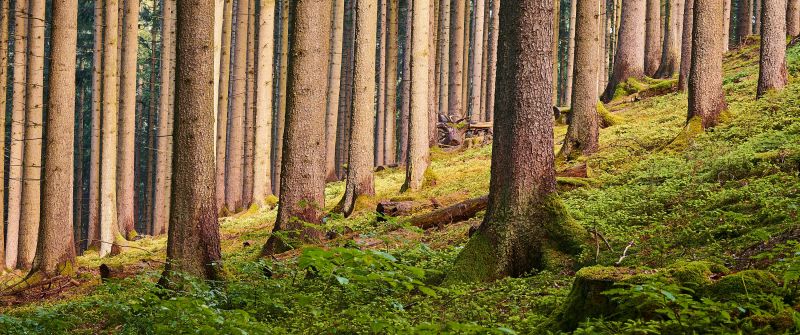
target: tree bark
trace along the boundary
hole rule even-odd
[[[482,53],[481,65],[478,71],[481,71],[480,96],[479,102],[480,116],[479,118],[481,122],[486,121],[486,116],[487,112],[485,109],[486,105],[487,83],[486,79],[488,75],[488,46],[491,17],[491,0],[485,0],[483,8],[483,16],[481,44],[483,49],[481,53]],[[434,123],[434,130],[436,125]]]
[[[261,0],[260,5],[259,23],[258,64],[256,92],[255,145],[253,188],[253,202],[260,206],[265,205],[266,196],[272,195],[270,154],[272,147],[272,122],[273,118],[272,109],[273,85],[274,36],[275,14],[275,0]]]
[[[86,248],[97,246],[101,239],[100,232],[100,183],[101,123],[103,104],[102,94],[103,92],[103,67],[104,47],[103,40],[104,5],[102,1],[96,1],[94,8],[94,42],[92,84],[92,115],[91,140],[89,175],[89,193],[87,239],[88,239]]]
[[[664,38],[663,45],[663,51],[661,55],[661,63],[655,75],[657,78],[671,78],[675,73],[679,71],[681,60],[681,49],[683,24],[682,20],[684,16],[682,11],[684,6],[683,0],[669,0],[667,11],[667,32]]]
[[[45,12],[46,0],[30,0],[30,14],[28,22],[28,59],[26,99],[25,146],[23,158],[23,172],[21,217],[19,235],[19,252],[16,266],[21,269],[30,269],[36,250],[40,220],[41,192],[41,180],[43,124],[44,64]],[[74,95],[74,90],[69,93]]]
[[[487,92],[487,100],[486,110],[487,116],[486,121],[490,122],[494,122],[494,116],[496,84],[497,61],[498,39],[500,27],[499,24],[499,13],[502,0],[492,0],[492,18],[491,29],[489,37],[489,44],[487,52],[489,53],[488,63]]]
[[[576,32],[575,27],[577,4],[577,0],[570,0],[570,10],[569,33],[567,44],[568,46],[566,64],[566,85],[564,89],[565,103],[568,107],[572,105],[572,95],[574,76],[574,64],[575,42]]]
[[[464,117],[463,111],[462,90],[462,85],[464,85],[462,77],[464,58],[465,41],[464,40],[465,32],[464,21],[465,23],[466,0],[454,0],[451,4],[450,31],[449,43],[450,43],[449,57],[450,65],[448,83],[448,114],[456,120]]]
[[[532,270],[555,266],[556,261],[546,256],[550,251],[576,254],[580,249],[581,231],[569,217],[560,202],[555,198],[556,186],[553,149],[552,82],[552,61],[543,55],[549,55],[552,47],[552,0],[536,2],[513,0],[503,0],[499,14],[502,18],[499,48],[498,91],[505,93],[498,96],[493,147],[491,184],[486,218],[456,259],[453,269],[448,275],[447,281],[489,281],[508,276],[519,276]]]
[[[740,0],[739,3],[738,21],[737,26],[739,39],[737,44],[740,45],[744,42],[747,37],[753,34],[752,25],[752,19],[753,9],[752,0]]]
[[[214,98],[217,99],[219,95],[220,76],[222,56],[222,40],[224,21],[226,0],[214,0],[214,62],[213,66],[214,76],[213,80],[214,84]],[[215,120],[215,140],[214,144],[215,152],[215,160],[216,162],[217,142],[217,135],[219,118],[218,114],[219,110],[218,100],[215,100],[213,106],[216,117]]]
[[[350,120],[351,126],[349,145],[349,156],[345,192],[341,202],[341,209],[345,216],[352,214],[359,196],[371,196],[375,194],[373,169],[374,135],[375,79],[376,33],[375,29],[377,25],[377,0],[359,0],[356,5],[354,86],[353,103],[353,113]]]
[[[797,37],[800,33],[800,0],[788,0],[787,15],[787,32],[789,36],[793,37]]]
[[[225,0],[223,15],[222,37],[221,44],[219,86],[216,127],[216,178],[215,189],[217,206],[219,210],[225,206],[226,182],[227,145],[228,131],[228,118],[229,94],[231,66],[231,57],[233,0]]]
[[[374,121],[375,132],[373,137],[374,149],[373,158],[374,156],[374,167],[384,166],[384,147],[386,110],[385,107],[385,95],[386,79],[385,70],[386,58],[384,57],[386,52],[386,34],[387,0],[380,0],[378,7],[379,14],[377,24],[378,48],[376,56],[377,62],[375,77],[377,106],[376,106],[377,114]]]
[[[335,0],[333,8],[330,59],[330,63],[328,69],[328,81],[326,100],[326,132],[325,136],[326,152],[326,181],[330,182],[338,179],[336,173],[336,142],[339,100],[341,85],[342,55],[343,49],[345,0]]]
[[[449,105],[448,101],[449,95],[449,84],[450,54],[449,50],[450,40],[450,31],[451,27],[450,23],[451,11],[451,0],[441,0],[438,20],[439,22],[439,32],[438,48],[437,52],[441,55],[438,59],[439,69],[437,73],[437,78],[440,82],[437,93],[439,102],[438,111],[438,115],[449,115]]]
[[[240,212],[244,208],[243,199],[244,158],[245,126],[245,115],[247,91],[247,71],[249,4],[250,0],[239,0],[236,11],[236,24],[235,28],[236,36],[235,40],[232,83],[232,104],[229,122],[230,130],[228,141],[228,146],[226,192],[226,209],[234,213]]]
[[[336,163],[336,180],[341,180],[346,174],[346,164],[349,154],[348,147],[349,137],[350,119],[352,115],[352,104],[355,56],[355,14],[356,0],[348,0],[345,5],[345,19],[343,31],[343,58],[342,63],[338,113],[337,126]]]
[[[160,235],[165,234],[169,219],[170,195],[167,191],[167,184],[170,178],[169,162],[172,158],[169,140],[172,135],[171,118],[173,117],[171,108],[170,98],[172,67],[172,51],[174,43],[171,23],[174,19],[174,12],[175,0],[164,0],[162,11],[162,31],[161,78],[160,99],[158,129],[158,150],[156,172],[156,187],[154,199],[154,235]]]
[[[438,106],[436,103],[436,94],[434,93],[437,89],[435,77],[436,61],[436,56],[437,36],[436,32],[438,27],[436,19],[437,18],[438,0],[431,0],[426,3],[428,3],[428,33],[427,37],[428,47],[428,81],[427,85],[428,95],[428,105],[427,109],[428,123],[428,133],[427,138],[429,147],[433,147],[438,146],[438,135],[436,127],[438,123],[438,113],[437,115]]]
[[[325,154],[324,143],[320,140],[312,141],[308,140],[325,138],[325,97],[326,73],[318,69],[324,69],[328,62],[328,53],[330,49],[330,40],[319,36],[330,36],[331,26],[327,23],[331,22],[332,1],[318,0],[297,0],[290,3],[290,11],[294,14],[291,21],[292,39],[289,52],[294,56],[288,61],[287,104],[284,154],[282,158],[281,188],[278,214],[272,234],[262,250],[262,255],[270,255],[286,251],[295,238],[305,241],[315,241],[322,238],[322,232],[308,225],[320,224],[324,207],[325,171],[324,161],[318,159]],[[281,236],[281,231],[289,234]]]
[[[472,66],[473,70],[472,79],[471,103],[472,109],[472,119],[475,123],[483,121],[481,99],[481,90],[483,79],[482,75],[483,61],[483,53],[484,47],[483,43],[484,27],[484,14],[485,0],[475,0],[474,11],[474,36]]]
[[[753,33],[757,34],[761,32],[761,0],[753,0],[753,16],[754,20]],[[783,8],[786,8],[785,4]],[[785,17],[784,20],[785,22]]]
[[[645,61],[645,74],[649,76],[653,76],[659,68],[662,53],[661,18],[661,0],[646,0],[646,18]]]
[[[681,50],[681,62],[679,76],[679,87],[681,91],[686,92],[688,91],[689,81],[689,75],[693,59],[692,52],[694,20],[694,4],[695,0],[685,0],[683,30]]]
[[[386,103],[385,134],[384,161],[386,165],[392,165],[396,163],[397,144],[396,137],[397,107],[397,95],[398,63],[399,59],[398,50],[399,8],[398,0],[387,0],[389,3],[387,23],[387,41],[388,39],[386,59],[387,63],[386,80]]]
[[[599,146],[599,116],[597,112],[597,75],[600,63],[597,58],[597,51],[600,47],[598,37],[600,33],[599,29],[597,10],[599,6],[599,0],[581,0],[578,4],[576,26],[574,84],[572,92],[571,119],[565,139],[559,155],[567,159],[580,155],[589,155],[597,151]]]
[[[781,90],[787,85],[788,77],[786,59],[786,20],[785,16],[786,0],[769,0],[762,2],[761,18],[762,16],[759,79],[757,89],[757,97],[761,97],[771,90]]]
[[[273,163],[273,190],[279,194],[281,190],[282,178],[281,180],[282,158],[283,152],[287,105],[287,95],[288,67],[291,29],[290,24],[290,15],[291,11],[290,4],[290,0],[282,0],[281,21],[281,30],[280,35],[281,41],[279,91],[278,114],[276,120],[275,147],[275,151]]]
[[[21,214],[21,199],[23,174],[22,170],[23,164],[23,153],[25,145],[24,133],[25,129],[26,94],[27,56],[28,0],[15,1],[14,11],[15,15],[14,26],[13,79],[13,91],[12,110],[11,138],[9,160],[8,211],[7,215],[6,248],[5,267],[12,269],[17,267]]]
[[[71,274],[75,269],[75,246],[73,236],[73,167],[75,112],[75,88],[78,4],[78,0],[61,0],[52,2],[52,13],[53,21],[51,50],[53,57],[50,62],[49,87],[54,88],[48,93],[47,134],[45,153],[47,160],[43,174],[41,223],[38,233],[38,245],[30,276],[38,272],[45,277],[52,277],[61,274]]]
[[[731,0],[724,0],[723,3],[723,35],[722,40],[723,38],[723,48],[724,52],[728,52],[730,44],[730,37],[731,15]]]
[[[429,163],[428,119],[429,97],[428,83],[429,79],[429,32],[430,27],[429,23],[430,11],[428,0],[413,0],[411,39],[410,58],[411,63],[410,70],[410,114],[408,126],[409,139],[406,166],[406,176],[404,184],[400,191],[417,190],[423,187],[425,173]]]
[[[723,0],[694,0],[694,24],[692,42],[692,61],[689,82],[689,110],[687,123],[697,122],[701,123],[703,129],[715,126],[719,121],[719,114],[727,108],[722,87],[723,72],[722,67],[723,54],[722,49],[722,43],[720,39],[722,27],[722,16],[719,12]]]
[[[174,142],[175,146],[173,192],[167,248],[167,263],[160,283],[173,288],[180,277],[174,274],[183,273],[210,280],[220,279],[219,262],[221,258],[219,230],[215,197],[214,104],[213,76],[214,52],[208,45],[214,34],[214,22],[207,19],[213,15],[214,3],[206,0],[177,0],[177,31],[174,129],[175,133]]]
[[[407,164],[409,135],[410,101],[411,66],[412,22],[412,2],[407,2],[406,14],[404,18],[405,30],[404,42],[402,56],[403,54],[403,65],[401,85],[400,110],[399,124],[397,129],[398,133],[398,149],[397,162],[401,165]]]
[[[124,237],[131,239],[136,234],[134,224],[134,175],[136,163],[134,155],[136,148],[135,142],[136,116],[136,91],[139,20],[139,0],[124,0],[124,14],[122,32],[120,84],[119,136],[118,143],[117,188],[117,211],[119,228]]]
[[[630,78],[640,78],[644,76],[644,70],[645,8],[644,0],[622,0],[622,6],[618,38],[616,54],[614,60],[613,72],[610,79],[603,96],[603,101],[607,102],[611,100],[614,96],[617,86]]]
[[[253,187],[254,165],[255,119],[255,59],[257,56],[256,43],[257,15],[255,5],[256,0],[249,0],[248,19],[247,51],[246,100],[245,106],[244,135],[243,183],[242,196],[242,203],[244,208],[249,208],[252,203]]]
[[[1,1],[0,6],[0,92],[7,93],[8,68],[9,28],[9,1]],[[5,267],[5,226],[2,222],[5,212],[5,206],[0,205],[0,268]],[[0,110],[4,111],[0,117],[0,126],[5,131],[6,126],[7,94],[0,94]],[[6,172],[5,168],[0,168],[0,180],[5,180]],[[6,140],[5,136],[0,137],[0,148],[5,148]],[[4,199],[6,188],[0,188],[0,199]],[[0,159],[0,166],[5,167],[5,154]]]

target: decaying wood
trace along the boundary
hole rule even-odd
[[[583,178],[588,178],[588,170],[587,165],[585,163],[570,167],[562,171],[558,172],[556,176],[559,177]]]
[[[442,208],[428,213],[413,217],[409,221],[410,224],[423,229],[428,229],[452,223],[464,221],[474,217],[477,213],[486,209],[488,204],[488,196],[485,195],[480,197],[466,200],[448,207]]]
[[[399,217],[408,216],[419,211],[431,209],[436,209],[441,207],[435,199],[423,201],[382,201],[377,204],[376,211],[379,215],[378,218],[378,222],[386,221],[386,217]]]

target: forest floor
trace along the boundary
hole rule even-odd
[[[685,127],[687,95],[663,90],[675,81],[628,82],[610,108],[597,155],[574,162],[559,162],[561,197],[575,221],[596,234],[579,259],[581,266],[613,266],[634,273],[699,274],[699,282],[648,277],[618,288],[607,295],[617,303],[615,313],[593,316],[574,332],[584,334],[711,333],[791,333],[800,331],[800,302],[798,298],[800,213],[800,45],[788,49],[790,84],[785,90],[754,101],[759,64],[757,42],[726,55],[724,87],[730,111],[721,125],[703,134]],[[423,230],[407,224],[407,217],[379,220],[374,207],[381,200],[432,202],[443,207],[488,193],[491,145],[453,151],[433,151],[430,184],[418,192],[399,194],[405,173],[398,168],[376,172],[376,197],[359,201],[359,209],[351,219],[333,215],[324,224],[331,238],[322,246],[310,246],[269,259],[259,259],[259,251],[270,232],[277,211],[259,208],[220,220],[226,283],[196,283],[184,292],[168,293],[155,286],[165,255],[165,237],[147,237],[131,243],[120,256],[101,259],[95,254],[80,256],[78,276],[0,298],[0,334],[86,334],[109,333],[137,334],[184,333],[220,334],[305,333],[476,333],[521,334],[559,332],[552,318],[574,300],[570,295],[577,268],[554,273],[540,272],[487,284],[464,284],[442,287],[440,282],[467,239],[470,227],[481,222],[483,213],[470,220]],[[343,194],[344,184],[337,181],[326,188],[326,204],[335,204]],[[116,278],[101,283],[98,269],[104,263]],[[557,145],[563,139],[567,126],[560,125],[554,130]],[[586,177],[566,173],[586,164]]]

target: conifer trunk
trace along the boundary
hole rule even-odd
[[[221,43],[219,86],[217,106],[216,135],[216,171],[215,194],[217,206],[220,210],[225,206],[226,182],[227,143],[228,133],[228,114],[231,65],[231,57],[233,0],[225,0],[223,11],[223,19]]]
[[[695,0],[685,0],[682,41],[681,44],[681,62],[679,76],[679,83],[678,85],[681,91],[687,92],[689,83],[689,75],[693,59],[692,52],[694,20],[694,4]]]
[[[275,0],[260,0],[258,42],[258,65],[256,87],[255,148],[254,155],[253,202],[260,206],[265,205],[266,196],[272,195],[270,154],[272,147],[272,123],[273,119],[272,108],[273,86],[274,35],[275,17]]]
[[[103,103],[102,95],[103,89],[103,63],[104,49],[103,38],[104,6],[102,1],[96,1],[94,8],[94,33],[92,87],[92,107],[91,115],[92,119],[90,152],[89,175],[89,193],[87,239],[86,248],[98,246],[101,239],[100,234],[100,179],[101,123]]]
[[[733,0],[723,0],[723,35],[722,39],[723,41],[723,48],[724,52],[728,52],[730,45],[730,33],[732,4],[731,1]]]
[[[154,235],[166,234],[169,216],[170,196],[167,192],[167,184],[170,178],[169,162],[172,158],[169,140],[172,135],[171,121],[172,113],[170,99],[172,68],[172,49],[174,44],[171,23],[174,19],[174,10],[175,0],[164,0],[162,11],[162,42],[160,78],[160,99],[158,129],[158,152],[156,166],[156,186],[154,198]]]
[[[134,155],[136,148],[135,142],[136,124],[136,91],[139,20],[139,0],[124,0],[124,14],[122,31],[121,49],[120,96],[118,154],[117,179],[117,209],[119,229],[123,236],[130,239],[135,235],[134,218],[134,178],[136,162]]]
[[[249,13],[249,0],[240,0],[237,4],[236,13],[235,39],[231,97],[232,104],[229,122],[230,130],[228,141],[228,148],[226,186],[226,207],[229,212],[237,213],[243,209],[243,190],[245,143],[245,116],[247,92],[247,68]]]
[[[490,33],[489,38],[489,44],[487,52],[489,53],[488,63],[487,92],[487,96],[486,100],[487,104],[485,108],[487,115],[486,120],[489,122],[493,122],[494,118],[496,83],[496,73],[497,69],[499,30],[500,30],[499,19],[499,13],[502,0],[492,0],[492,13],[493,13]]]
[[[450,34],[451,0],[440,0],[439,21],[439,32],[438,49],[437,51],[440,55],[438,63],[439,69],[437,73],[437,78],[440,82],[437,93],[439,106],[438,109],[438,115],[448,115],[449,105],[448,101],[449,87],[450,54],[449,50],[450,40]]]
[[[410,58],[411,63],[410,70],[410,99],[409,136],[405,182],[400,191],[419,190],[423,185],[425,172],[429,163],[429,144],[427,139],[429,123],[428,119],[429,95],[428,85],[429,49],[428,36],[430,32],[429,18],[430,14],[428,0],[413,0],[411,39]]]
[[[100,204],[101,208],[100,217],[100,234],[101,240],[99,256],[103,257],[118,251],[116,243],[119,232],[117,210],[117,195],[116,184],[118,137],[117,125],[118,119],[118,69],[116,65],[118,60],[118,26],[119,4],[117,0],[107,0],[105,4],[104,64],[114,64],[104,67],[101,155],[101,174],[100,185],[101,193]]]
[[[401,85],[400,110],[400,118],[398,126],[398,149],[397,162],[403,166],[407,163],[409,134],[410,102],[411,65],[412,29],[412,2],[407,2],[406,15],[404,16],[405,32],[403,50],[403,65]]]
[[[397,143],[396,136],[397,110],[397,94],[398,66],[399,56],[398,51],[399,7],[398,0],[388,0],[389,4],[387,22],[387,41],[388,39],[386,59],[387,66],[386,77],[386,104],[385,133],[384,162],[388,165],[396,164]]]
[[[2,1],[0,5],[0,32],[0,92],[5,93],[0,95],[0,110],[7,111],[7,93],[8,65],[9,27],[9,1]],[[5,267],[5,226],[2,222],[5,212],[5,206],[0,205],[0,268]],[[0,170],[0,180],[4,180],[6,175],[5,162],[5,154],[0,159],[0,166],[4,166]],[[0,114],[0,129],[6,130],[6,112]],[[0,148],[5,148],[6,140],[5,136],[0,137]],[[5,192],[5,188],[0,188],[0,199],[4,199]]]
[[[759,79],[757,89],[757,97],[761,97],[771,90],[781,90],[787,85],[788,77],[786,59],[786,20],[785,16],[786,0],[769,0],[762,2],[761,18],[762,16]]]
[[[617,86],[630,78],[638,79],[644,76],[644,56],[645,24],[644,19],[646,11],[644,0],[622,0],[622,4],[616,54],[614,60],[613,71],[611,77],[603,95],[603,101],[610,101],[614,96]]]
[[[661,21],[661,0],[646,0],[646,19],[645,58],[645,74],[649,76],[653,76],[659,68],[662,50]]]
[[[484,44],[483,46],[484,24],[484,0],[475,0],[474,13],[474,29],[473,57],[471,59],[473,71],[471,84],[472,88],[470,99],[473,112],[472,121],[477,122],[482,121],[481,89],[483,80],[482,73]]]
[[[275,151],[273,163],[273,191],[279,194],[282,189],[281,186],[282,181],[281,176],[285,126],[286,120],[288,68],[290,41],[290,17],[291,11],[290,4],[290,0],[282,0],[281,21],[281,30],[280,34],[281,42],[280,65],[278,114],[276,120],[277,123],[274,143]]]
[[[19,0],[15,2],[13,13],[15,13],[14,28],[13,76],[14,80],[12,85],[13,95],[12,104],[11,137],[9,160],[8,209],[7,218],[5,267],[11,269],[15,268],[18,260],[19,237],[21,218],[21,202],[23,171],[23,153],[25,145],[25,137],[24,139],[26,102],[24,98],[26,94],[27,56],[28,12],[28,0]]]
[[[719,11],[722,7],[722,0],[694,0],[694,9],[692,47],[692,58],[688,90],[689,110],[687,123],[699,122],[704,129],[715,126],[719,121],[719,116],[727,107],[722,86],[723,73],[722,68],[722,62],[723,58],[721,37],[722,23],[722,16]]]
[[[791,37],[797,37],[800,33],[800,0],[788,0],[787,15],[787,34]]]
[[[255,117],[255,58],[257,57],[256,42],[257,16],[255,8],[255,0],[249,0],[248,19],[247,51],[246,100],[244,115],[245,115],[244,128],[244,146],[243,175],[242,203],[244,208],[249,208],[252,203],[254,166]]]
[[[448,83],[448,115],[457,120],[464,118],[462,96],[463,74],[465,39],[465,28],[464,24],[465,20],[466,4],[466,0],[454,0],[451,4],[450,30],[449,45],[449,57],[450,65]]]
[[[326,132],[325,136],[326,154],[326,181],[329,182],[337,180],[336,169],[336,139],[337,131],[339,99],[340,95],[343,45],[345,0],[335,0],[332,15],[332,24],[330,59],[330,63],[328,67],[328,81],[326,100]]]
[[[566,102],[567,107],[572,105],[572,94],[574,78],[574,65],[575,43],[576,33],[575,28],[577,4],[577,0],[570,0],[570,6],[569,37],[568,43],[567,68],[565,92]]]
[[[378,8],[377,35],[377,42],[379,46],[376,55],[377,61],[375,77],[377,106],[376,106],[377,114],[374,121],[375,132],[373,138],[374,144],[374,167],[384,166],[384,156],[385,120],[386,116],[385,95],[386,79],[385,70],[386,58],[384,57],[386,52],[386,41],[387,4],[387,0],[379,0]]]
[[[752,0],[739,0],[739,7],[737,28],[738,32],[738,44],[741,45],[745,40],[749,36],[753,34],[752,25],[752,19],[753,9]]]
[[[681,59],[681,50],[683,23],[683,0],[669,0],[667,8],[667,32],[664,38],[663,45],[663,51],[661,55],[661,63],[655,75],[657,78],[669,78],[679,71]]]

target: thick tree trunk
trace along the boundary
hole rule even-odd
[[[325,134],[325,100],[326,72],[322,71],[328,63],[328,53],[330,49],[330,40],[323,37],[330,36],[331,26],[332,1],[318,0],[300,0],[291,2],[290,9],[294,14],[292,22],[292,40],[289,51],[293,56],[288,62],[289,72],[287,91],[291,98],[287,102],[287,111],[284,153],[282,160],[281,188],[278,213],[273,232],[262,251],[262,255],[270,255],[286,251],[295,238],[305,241],[315,241],[322,238],[322,232],[308,225],[320,224],[324,207],[325,169],[324,162],[318,158],[325,155],[324,142],[309,140],[323,138]],[[284,232],[289,235],[278,234]]]
[[[174,164],[175,173],[172,183],[173,198],[167,247],[167,263],[161,283],[175,288],[180,272],[205,279],[214,280],[219,278],[219,262],[221,258],[219,230],[215,197],[214,107],[213,72],[214,56],[213,49],[207,46],[213,37],[214,23],[207,18],[213,15],[214,5],[210,0],[177,0],[177,33],[175,102],[174,143],[175,147]]]
[[[553,123],[551,95],[552,85],[552,60],[539,55],[549,55],[552,47],[552,1],[547,0],[540,2],[504,0],[499,13],[502,19],[499,48],[498,91],[505,93],[498,96],[492,159],[492,176],[487,213],[483,223],[458,256],[447,281],[487,281],[509,276],[518,276],[536,269],[556,267],[555,260],[547,256],[552,252],[577,253],[580,249],[581,231],[569,217],[562,205],[555,197],[556,187],[553,147]]]
[[[136,91],[139,20],[139,0],[124,0],[124,25],[121,30],[123,36],[122,41],[120,83],[119,138],[117,174],[117,209],[119,228],[124,237],[131,239],[136,234],[134,224],[134,175],[136,163],[134,155],[136,148],[135,142],[136,124]]]
[[[353,110],[351,118],[348,163],[345,192],[341,202],[341,209],[345,216],[349,216],[354,210],[358,197],[375,195],[373,170],[374,136],[375,78],[376,34],[375,29],[377,25],[377,0],[359,0],[356,5],[355,44],[355,52]]]
[[[429,24],[430,10],[428,0],[414,0],[412,12],[411,47],[407,52],[411,52],[410,81],[410,97],[409,137],[406,167],[406,179],[400,191],[417,190],[423,186],[425,172],[429,163],[428,118],[429,96],[428,84],[429,80],[428,74],[429,60]]]
[[[470,97],[472,109],[472,116],[471,120],[475,122],[479,122],[483,121],[481,100],[481,94],[483,59],[483,53],[484,47],[483,43],[484,27],[484,12],[485,0],[475,0],[474,13],[474,36],[472,64],[473,71],[471,84],[472,88]]]
[[[800,0],[788,0],[787,15],[787,34],[792,37],[800,36]]]
[[[9,1],[2,1],[0,4],[0,39],[0,92],[7,92],[8,67],[9,27]],[[5,226],[2,222],[5,212],[5,206],[0,205],[0,268],[5,267]],[[7,94],[0,94],[0,110],[7,111]],[[6,112],[0,114],[0,129],[6,130]],[[0,168],[0,180],[4,180],[6,175],[6,168]],[[0,137],[0,148],[5,148],[6,140],[5,136]],[[5,192],[5,188],[0,188],[0,199],[4,199]],[[0,159],[0,166],[5,167],[5,154]]]
[[[392,165],[396,163],[397,142],[396,137],[397,107],[397,95],[398,63],[399,59],[398,50],[399,10],[398,0],[388,0],[389,4],[387,22],[387,38],[388,42],[387,46],[386,63],[386,99],[385,104],[386,108],[385,129],[385,134],[384,161],[386,165]]]
[[[723,37],[722,35],[723,43],[723,51],[728,53],[730,44],[730,37],[731,15],[731,0],[723,0]]]
[[[325,157],[326,161],[326,182],[334,181],[338,179],[336,173],[336,139],[341,78],[343,45],[345,0],[335,0],[332,15],[331,48],[330,52],[330,62],[328,68],[326,103],[326,130],[325,137],[326,153]]]
[[[118,119],[118,77],[117,70],[118,44],[118,26],[119,4],[117,0],[107,0],[105,5],[104,64],[113,64],[113,66],[104,66],[101,156],[101,174],[100,185],[101,193],[100,204],[101,208],[100,219],[100,235],[101,239],[100,256],[104,257],[119,250],[111,248],[116,244],[119,233],[117,219],[117,195],[116,184],[118,137],[117,125]]]
[[[681,62],[679,76],[679,87],[682,92],[687,92],[689,84],[689,75],[693,60],[692,55],[694,19],[694,4],[695,0],[685,0],[684,13],[683,32],[681,46]]]
[[[487,51],[489,55],[488,59],[487,96],[487,104],[485,108],[487,114],[486,121],[490,122],[494,122],[494,117],[496,82],[498,40],[500,27],[499,24],[499,13],[502,0],[492,0],[492,21],[490,30],[488,50]]]
[[[658,69],[660,64],[662,51],[661,10],[661,0],[646,0],[646,17],[645,60],[645,74],[648,76],[653,76]]]
[[[47,136],[45,150],[47,160],[43,175],[41,225],[37,235],[39,241],[31,274],[40,273],[45,277],[51,277],[61,274],[71,274],[75,269],[74,263],[76,255],[73,234],[73,165],[75,113],[75,87],[78,4],[78,0],[53,1],[52,8],[53,25],[51,50],[53,57],[50,62],[49,87],[58,89],[50,90],[48,97],[48,109],[46,127]]]
[[[376,104],[377,114],[374,121],[374,126],[375,130],[373,138],[374,146],[373,154],[375,167],[384,166],[384,155],[383,155],[385,144],[384,140],[385,136],[385,121],[386,117],[385,108],[385,92],[386,82],[385,69],[386,59],[384,56],[386,52],[386,23],[387,0],[380,0],[378,7],[379,15],[378,13],[377,29],[378,43],[376,72],[375,76],[377,106]]]
[[[451,4],[450,31],[449,44],[450,42],[449,59],[450,63],[448,83],[448,114],[456,120],[464,118],[462,95],[463,75],[465,40],[465,28],[464,24],[465,20],[466,4],[466,0],[454,0]]]
[[[719,116],[727,107],[722,86],[723,73],[722,68],[722,43],[720,39],[722,27],[722,16],[719,12],[723,0],[694,0],[694,24],[692,42],[692,61],[689,82],[689,110],[687,123],[699,122],[703,129],[715,126],[719,120]]]
[[[217,208],[221,209],[225,206],[226,182],[227,145],[228,131],[228,110],[231,64],[232,21],[233,0],[225,0],[223,16],[222,36],[221,45],[219,87],[217,111],[216,130],[216,182],[215,184]]]
[[[273,85],[274,34],[275,16],[275,0],[261,0],[260,5],[259,23],[258,62],[256,93],[255,141],[253,189],[252,199],[255,204],[263,207],[267,196],[272,194],[270,154],[272,147],[272,122],[273,118],[272,109]]]
[[[21,269],[29,269],[35,256],[40,219],[41,193],[41,180],[43,124],[44,64],[44,46],[45,25],[40,23],[45,21],[46,0],[30,0],[30,16],[28,22],[29,41],[28,46],[28,61],[26,99],[25,144],[23,162],[23,172],[21,218],[19,236],[19,252],[16,266]],[[74,90],[69,93],[74,95]]]
[[[158,152],[156,166],[156,188],[154,198],[154,235],[161,235],[166,233],[169,216],[170,196],[167,192],[167,184],[170,178],[169,162],[172,156],[170,149],[170,139],[172,135],[172,129],[170,120],[172,116],[170,98],[172,67],[172,51],[174,44],[171,23],[174,19],[174,0],[164,0],[162,12],[162,33],[161,72],[160,99],[158,129]]]
[[[671,78],[675,73],[679,71],[681,59],[681,50],[683,23],[682,21],[684,17],[682,12],[684,5],[682,0],[669,0],[667,9],[666,30],[667,32],[664,38],[663,45],[663,51],[661,55],[661,63],[655,75],[657,78]]]
[[[104,9],[103,2],[96,0],[94,8],[94,18],[95,22],[94,31],[93,63],[92,84],[92,112],[91,141],[89,171],[89,193],[87,239],[86,248],[98,246],[100,239],[100,181],[101,123],[103,103],[102,95],[103,89],[103,54],[104,47],[103,43]]]
[[[572,92],[571,118],[565,140],[559,155],[567,159],[573,158],[580,155],[589,155],[597,151],[599,146],[599,116],[597,112],[597,75],[600,63],[597,58],[597,51],[600,47],[598,37],[600,33],[597,12],[599,0],[581,0],[577,9],[575,52],[574,85]]]
[[[742,44],[748,36],[753,35],[752,26],[752,19],[753,9],[752,0],[739,0],[739,7],[737,28],[738,32],[738,44]]]
[[[604,93],[603,98],[604,101],[610,101],[614,96],[617,86],[630,78],[640,78],[644,76],[644,57],[645,23],[644,19],[646,11],[644,0],[622,0],[622,7],[616,54],[614,60],[613,72]]]
[[[242,171],[243,182],[242,197],[242,203],[244,208],[249,208],[252,203],[254,167],[255,115],[255,60],[257,52],[256,47],[256,31],[257,27],[256,23],[257,19],[255,4],[256,0],[249,0],[249,5],[247,45],[247,56],[246,95],[244,129],[244,155]]]
[[[245,115],[247,91],[247,71],[249,4],[250,0],[239,0],[236,10],[236,24],[235,28],[236,36],[235,40],[231,98],[232,104],[229,122],[230,130],[228,141],[227,173],[226,178],[226,207],[229,212],[237,213],[243,209],[243,186],[244,170]]]
[[[282,179],[281,176],[285,126],[287,115],[287,93],[288,71],[290,40],[290,15],[291,11],[290,4],[290,0],[282,0],[281,21],[281,29],[280,33],[281,43],[279,83],[279,89],[278,114],[276,118],[276,128],[274,144],[274,155],[272,177],[273,187],[273,191],[279,194],[281,190]]]
[[[770,0],[762,2],[762,15],[760,61],[760,67],[759,79],[757,89],[757,96],[760,97],[771,90],[781,90],[786,86],[788,79],[786,60],[786,20],[785,16],[786,0]]]

